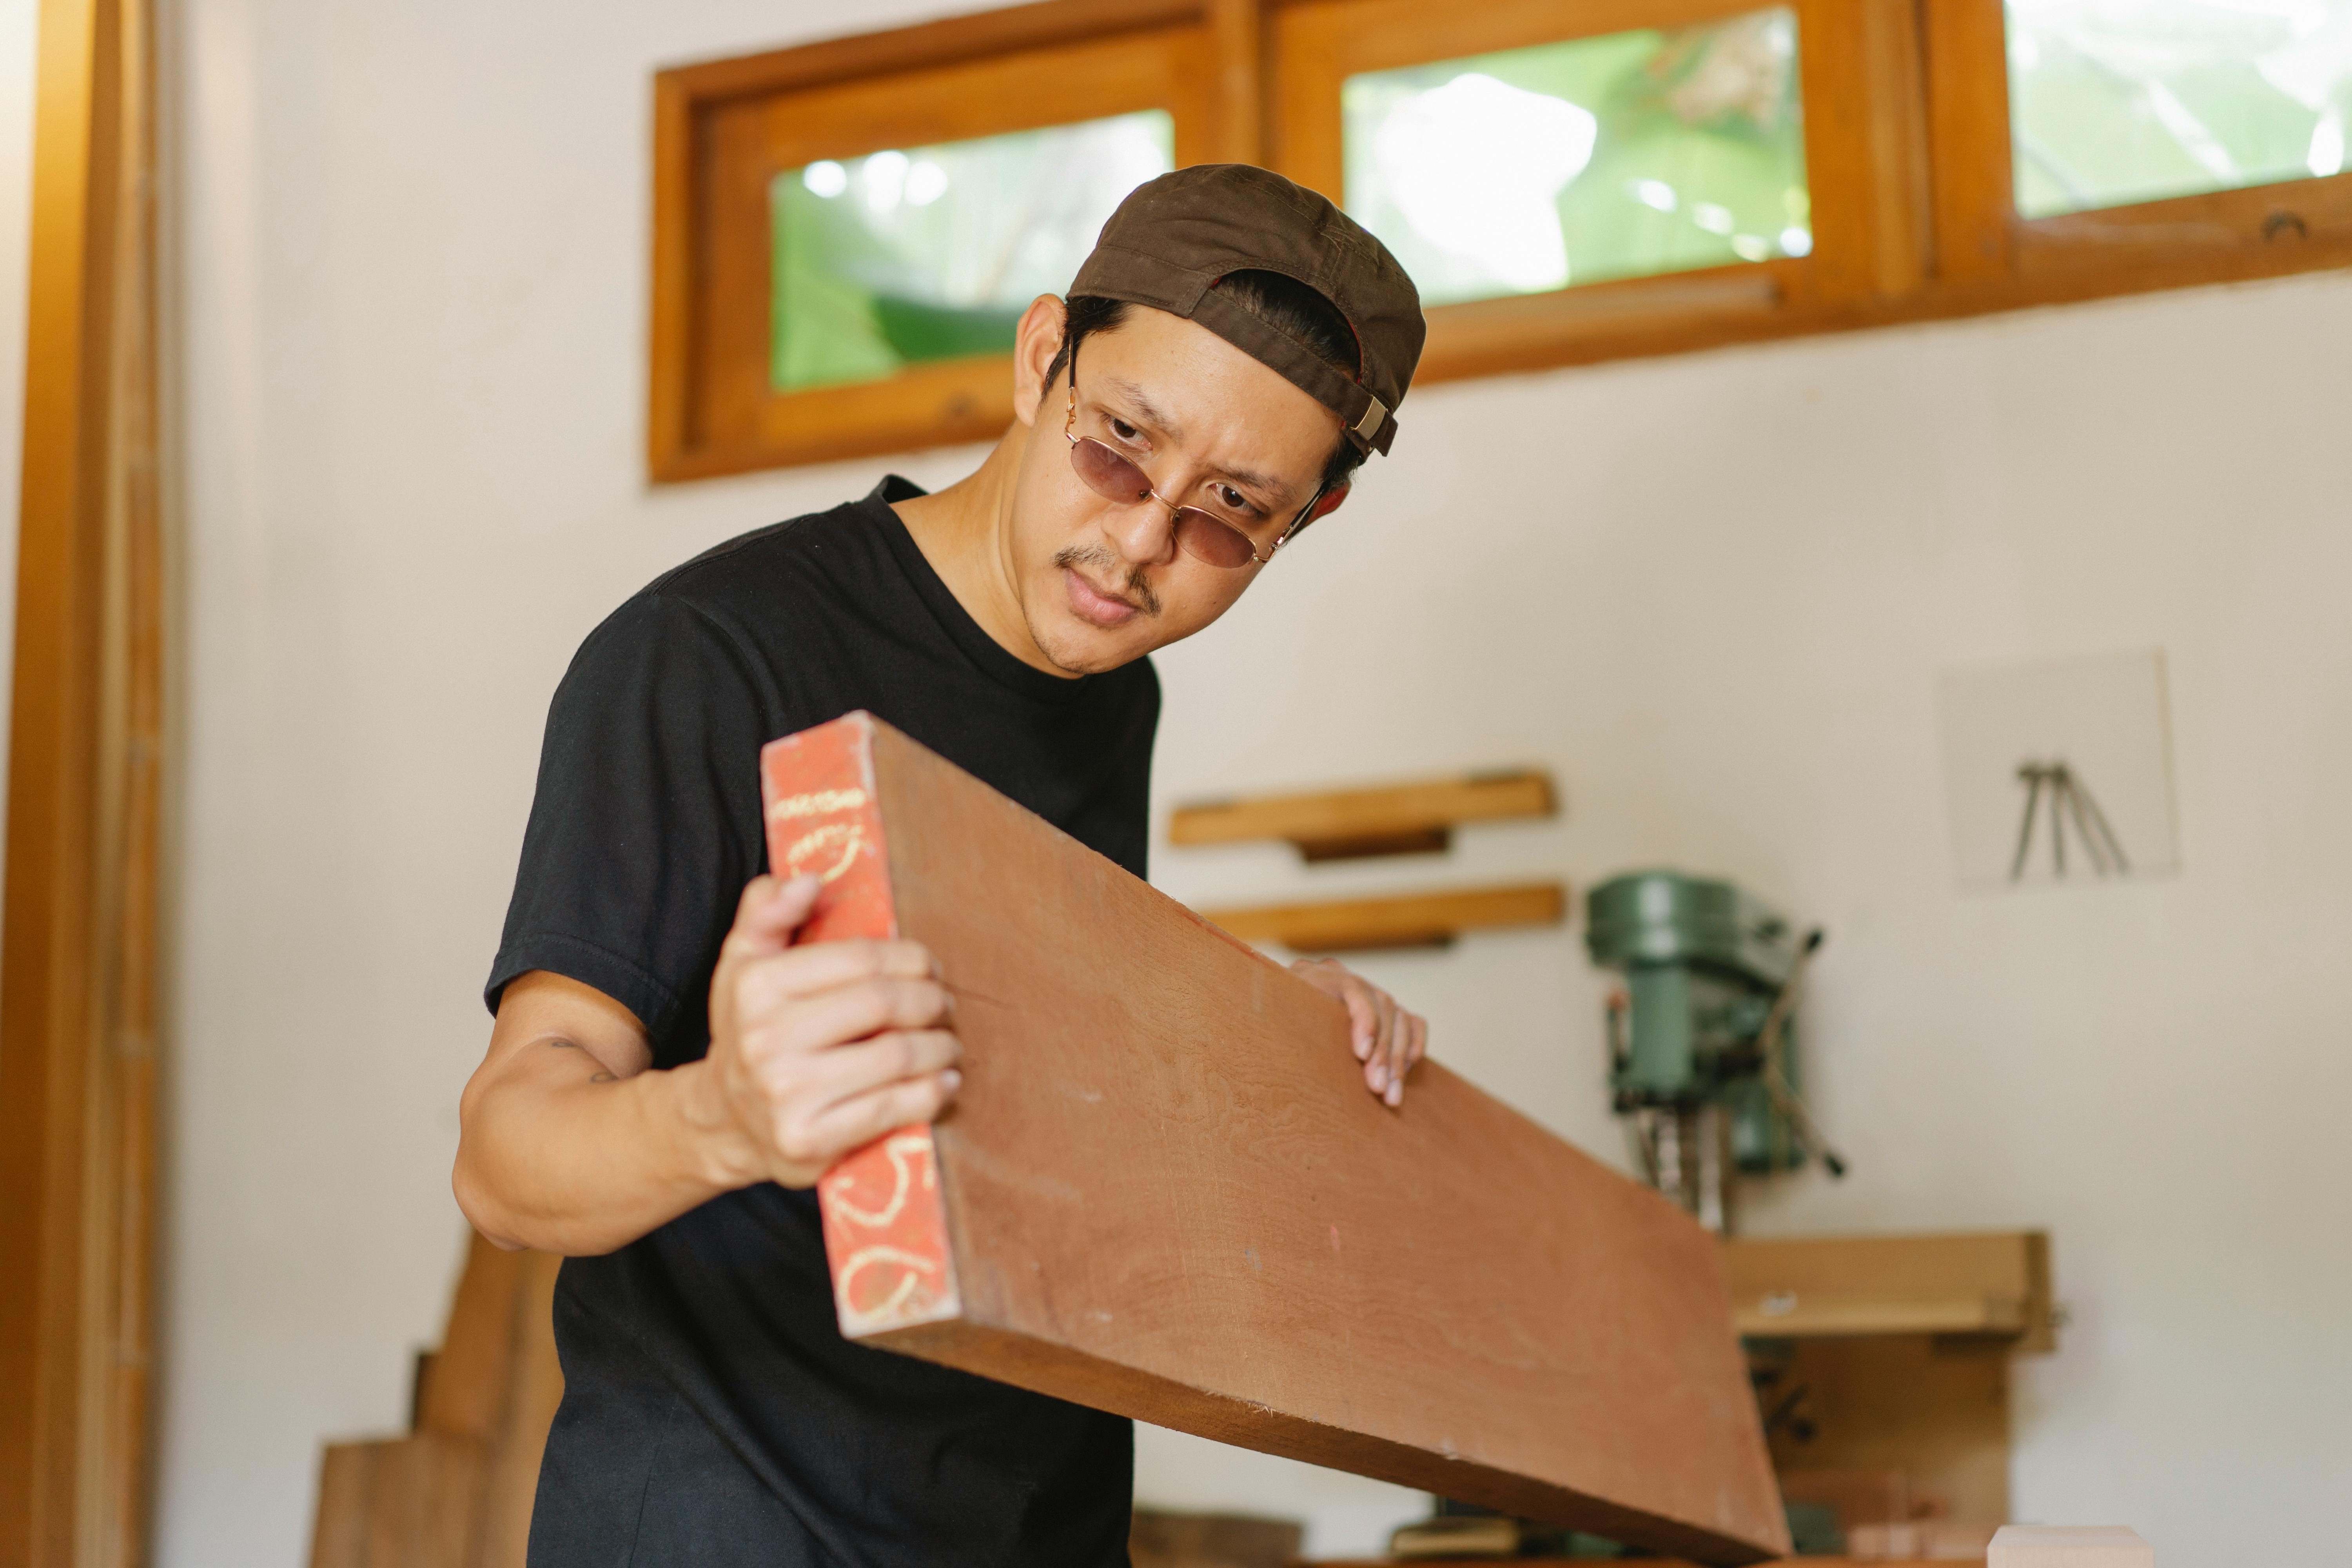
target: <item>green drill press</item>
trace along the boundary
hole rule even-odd
[[[1728,882],[1663,870],[1615,877],[1589,893],[1586,942],[1594,963],[1625,975],[1625,984],[1608,1002],[1610,1079],[1614,1108],[1625,1122],[1636,1166],[1654,1185],[1717,1232],[1732,1228],[1733,1177],[1796,1170],[1817,1152],[1832,1175],[1843,1176],[1845,1164],[1822,1139],[1799,1095],[1793,1012],[1807,964],[1822,939],[1818,929],[1800,938],[1789,921]]]

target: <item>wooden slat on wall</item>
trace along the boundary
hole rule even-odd
[[[1176,846],[1202,846],[1273,839],[1289,841],[1309,858],[1342,858],[1351,847],[1445,834],[1462,824],[1552,815],[1557,806],[1549,775],[1537,769],[1426,780],[1415,783],[1181,805],[1171,814],[1169,841]]]
[[[35,1568],[106,1568],[142,1561],[149,1366],[159,789],[163,716],[163,524],[157,490],[153,77],[148,0],[44,0],[40,12],[26,401],[6,851],[5,942],[0,943],[0,1563]]]
[[[1467,931],[1559,923],[1566,914],[1566,887],[1550,882],[1285,905],[1201,910],[1202,918],[1244,942],[1277,943],[1299,953],[1335,953],[1389,948],[1446,945]]]

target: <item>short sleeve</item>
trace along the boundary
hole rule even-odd
[[[515,889],[484,998],[495,1014],[505,985],[529,970],[549,970],[594,987],[628,1007],[646,1028],[658,1067],[694,1058],[708,1047],[707,985],[744,885],[764,868],[756,759],[771,728],[753,664],[729,635],[692,605],[649,591],[625,605],[589,636],[552,699]]]

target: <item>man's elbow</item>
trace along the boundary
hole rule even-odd
[[[506,1233],[504,1208],[493,1201],[467,1163],[462,1146],[452,1173],[452,1190],[462,1214],[478,1234],[501,1250],[522,1250],[525,1244]]]
[[[483,1101],[489,1092],[479,1071],[468,1083],[460,1100],[460,1139],[452,1171],[452,1193],[463,1215],[478,1234],[502,1250],[520,1250],[526,1244],[512,1236],[509,1208],[499,1201],[484,1159]]]

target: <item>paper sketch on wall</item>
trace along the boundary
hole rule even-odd
[[[2168,873],[2179,869],[2162,653],[2152,650],[1947,672],[1940,683],[1939,711],[1956,872],[1965,887],[2090,881]]]

